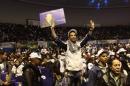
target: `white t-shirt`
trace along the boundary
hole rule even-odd
[[[66,50],[66,69],[71,71],[79,71],[83,69],[83,60],[82,60],[82,55],[81,54],[83,54],[81,53],[81,48],[77,51],[75,53],[70,52],[68,44],[67,44],[67,50]],[[80,42],[77,42],[77,45],[80,46]],[[68,42],[67,42],[68,43]]]

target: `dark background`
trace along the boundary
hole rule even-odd
[[[90,18],[94,19],[96,23],[102,25],[106,26],[121,25],[130,25],[130,7],[121,7],[123,6],[115,7],[111,7],[113,6],[106,8],[97,10],[96,8],[84,7],[79,7],[82,5],[78,5],[76,8],[76,5],[75,5],[71,7],[65,7],[63,4],[64,11],[65,9],[65,14],[67,23],[64,25],[69,26],[85,26],[88,21]],[[1,0],[0,5],[0,22],[11,23],[21,24],[25,24],[26,23],[25,20],[28,19],[34,19],[39,20],[39,13],[46,11],[52,10],[55,9],[62,8],[61,4],[60,6],[49,6],[42,4],[37,4],[22,2],[18,0]],[[71,2],[73,5],[72,0],[71,1]],[[56,4],[58,5],[60,3]],[[83,0],[78,0],[81,1]]]

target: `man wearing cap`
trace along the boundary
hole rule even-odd
[[[23,71],[23,75],[24,79],[23,86],[41,86],[41,75],[38,67],[41,63],[41,55],[36,52],[32,52],[29,57],[30,61],[30,63],[24,66]]]
[[[85,45],[90,38],[91,34],[92,36],[92,31],[94,30],[95,26],[93,21],[91,19],[90,22],[90,28],[88,33],[85,37],[81,42],[77,42],[77,30],[75,29],[71,29],[68,33],[68,39],[66,44],[61,41],[57,36],[55,32],[54,27],[56,25],[52,25],[51,30],[52,35],[55,41],[58,46],[66,51],[65,55],[66,65],[66,71],[68,75],[69,81],[68,86],[81,86],[80,81],[80,76],[82,75],[80,75],[83,68],[83,63],[84,65],[82,58],[81,52],[81,48]]]
[[[108,63],[107,65],[108,59],[108,55],[109,55],[108,51],[107,51],[103,49],[99,50],[97,54],[96,53],[97,58],[96,62],[95,62],[93,67],[88,71],[87,86],[109,86],[108,83]]]
[[[117,52],[117,53],[119,56],[119,58],[122,64],[122,66],[125,70],[130,71],[130,69],[127,64],[128,57],[127,56],[127,50],[123,48],[120,48]]]

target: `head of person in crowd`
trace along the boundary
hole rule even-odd
[[[98,61],[104,65],[108,62],[109,58],[108,55],[109,57],[109,52],[103,49],[102,49],[98,51],[96,55],[98,60]]]
[[[1,49],[0,52],[0,65],[4,60],[3,55],[4,57],[4,53]]]
[[[15,59],[14,61],[14,65],[17,67],[22,63],[22,59],[20,57],[19,59]]]
[[[41,54],[43,54],[44,55],[49,53],[50,52],[46,49],[48,48],[42,48],[41,50]]]
[[[32,52],[29,56],[29,59],[32,64],[36,66],[40,65],[42,60],[40,59],[42,59],[41,54],[36,52]]]
[[[122,64],[120,60],[116,58],[114,59],[112,59],[110,63],[110,67],[109,65],[110,69],[110,71],[115,75],[120,75],[122,70]]]
[[[8,60],[9,53],[5,52],[4,52],[3,56],[3,60],[6,61]]]
[[[72,43],[76,43],[77,39],[77,30],[75,29],[71,29],[70,31],[69,29],[68,36],[68,40],[72,42]]]
[[[114,51],[109,51],[109,55],[110,59],[114,59],[116,54]]]
[[[127,50],[123,48],[120,48],[117,52],[117,54],[121,57],[126,55],[127,53],[126,54]]]

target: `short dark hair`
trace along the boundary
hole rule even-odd
[[[109,55],[109,52],[107,51],[103,51],[99,56],[99,58],[102,54],[107,53],[105,54]]]

